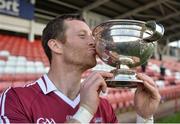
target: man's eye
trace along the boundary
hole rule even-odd
[[[79,35],[81,38],[85,38],[85,34],[81,34]]]
[[[79,34],[79,36],[85,36],[85,34]]]

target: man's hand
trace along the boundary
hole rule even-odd
[[[156,85],[152,78],[151,78],[148,76],[144,74],[138,74],[137,77],[141,80],[143,80],[143,83],[138,85],[137,88],[136,92],[135,93],[134,104],[135,102],[135,109],[137,113],[138,114],[142,117],[145,118],[149,118],[154,114],[157,109],[159,105],[160,99],[161,97],[159,93]]]
[[[102,72],[94,72],[88,76],[88,78],[82,82],[81,88],[80,91],[80,106],[82,106],[86,108],[93,116],[97,110],[99,103],[99,94],[101,91],[104,92],[106,91],[107,86],[105,82],[104,78],[112,78],[113,76],[113,74],[108,72],[104,72],[100,71]]]

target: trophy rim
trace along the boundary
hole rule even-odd
[[[135,20],[123,19],[112,19],[114,20],[110,19],[112,20],[105,21],[100,24],[96,26],[95,27],[92,31],[93,35],[94,33],[94,32],[98,27],[103,25],[106,24],[113,22],[130,22],[138,24],[144,25],[147,23],[144,21]]]
[[[153,36],[155,32],[159,34],[159,36],[156,40],[152,41],[148,41],[148,42],[152,42],[157,41],[163,37],[164,33],[164,28],[162,24],[159,24],[154,21],[156,20],[144,21],[137,20],[125,19],[112,19],[110,20],[105,21],[100,24],[96,26],[95,27],[92,31],[92,35],[95,36],[96,36],[96,34],[98,30],[98,28],[102,27],[103,28],[107,26],[104,26],[109,24],[118,22],[123,24],[124,23],[128,23],[125,25],[134,25],[138,26],[142,28],[142,29],[138,31],[141,31],[147,29],[149,29],[145,32],[148,34],[150,35],[148,36],[143,38],[137,37],[140,38],[134,41],[138,41],[139,39],[143,40],[147,40],[151,38],[153,37],[151,36]],[[158,32],[157,30],[156,32],[156,28],[159,26],[162,30]],[[148,24],[151,23],[150,25]]]
[[[131,22],[145,24],[147,22],[138,20],[129,19],[112,19],[105,21],[100,24],[111,22]]]

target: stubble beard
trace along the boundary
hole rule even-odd
[[[82,69],[82,73],[83,72],[96,66],[97,63],[95,57],[94,58],[90,57],[92,58],[88,57],[83,57],[79,58],[67,56],[65,58],[64,56],[64,61],[66,64],[73,65],[80,69],[81,71]]]

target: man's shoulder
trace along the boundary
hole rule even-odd
[[[36,82],[31,83],[27,84],[22,87],[14,87],[13,89],[18,92],[26,92],[24,93],[28,92],[26,93],[33,92],[31,93],[36,93],[41,89],[38,87],[38,83]]]
[[[22,99],[23,98],[29,98],[30,101],[33,97],[35,97],[38,93],[42,92],[41,91],[38,84],[35,82],[33,83],[31,83],[21,87],[13,87],[9,88],[5,91],[7,96],[11,96],[9,97],[13,96],[11,97],[15,96]]]

